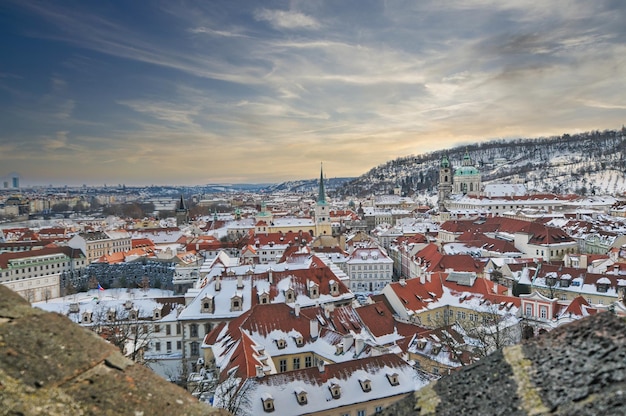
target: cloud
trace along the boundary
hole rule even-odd
[[[40,173],[65,171],[77,159],[55,162],[66,150],[80,160],[77,171],[118,183],[128,177],[146,183],[193,183],[228,181],[271,181],[308,176],[306,165],[311,159],[329,161],[329,174],[340,176],[358,175],[393,158],[496,137],[530,137],[539,134],[621,126],[624,106],[620,81],[626,78],[624,12],[607,2],[483,1],[445,0],[410,2],[290,2],[291,11],[269,6],[215,0],[210,4],[165,2],[157,8],[140,4],[100,7],[81,2],[70,8],[59,3],[15,2],[13,7],[36,18],[37,24],[23,26],[30,43],[52,43],[64,60],[57,66],[53,58],[38,80],[29,78],[36,71],[11,69],[9,76],[0,75],[0,90],[12,92],[0,96],[0,122],[5,130],[0,143],[17,143],[11,159],[0,157],[1,164],[14,170],[31,169]],[[132,20],[134,12],[146,17],[139,25]]]
[[[259,9],[254,14],[255,19],[259,21],[267,21],[273,27],[277,29],[319,29],[321,26],[319,22],[312,17],[296,11],[273,10],[267,9]]]
[[[189,28],[189,32],[196,34],[204,34],[221,37],[242,38],[250,38],[247,35],[239,33],[221,30],[216,30],[202,26],[190,29]]]

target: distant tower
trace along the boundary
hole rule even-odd
[[[179,201],[178,201],[175,213],[176,215],[176,220],[177,226],[179,226],[184,225],[189,223],[189,211],[184,201],[183,195],[182,194]]]
[[[468,152],[466,150],[461,166],[454,171],[454,192],[458,194],[479,195],[481,188],[481,176],[479,171],[473,164]]]
[[[452,167],[447,156],[445,155],[441,158],[439,174],[438,197],[438,203],[440,212],[446,210],[445,206],[452,192],[453,184]]]
[[[326,199],[323,174],[323,166],[321,166],[320,172],[320,176],[318,194],[318,198],[315,209],[316,236],[325,235],[332,235],[332,225],[330,219],[329,212],[329,208]]]

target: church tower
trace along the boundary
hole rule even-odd
[[[320,172],[320,176],[318,193],[318,197],[315,210],[316,236],[327,235],[332,235],[332,224],[331,226],[329,207],[327,203],[326,198],[324,183],[323,172],[323,167],[321,167]]]
[[[184,225],[189,223],[189,211],[184,201],[183,195],[182,194],[179,201],[178,201],[175,213],[176,217],[176,222],[177,226],[179,226]]]
[[[439,173],[438,198],[439,211],[446,211],[445,205],[451,195],[453,186],[452,167],[447,156],[445,155],[441,158]]]

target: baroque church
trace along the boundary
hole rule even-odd
[[[482,188],[481,174],[472,161],[467,150],[460,165],[457,169],[453,169],[452,165],[446,155],[442,157],[439,168],[438,203],[440,211],[446,211],[446,204],[452,195],[467,195],[476,196],[480,195]]]

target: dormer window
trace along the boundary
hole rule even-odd
[[[337,282],[333,280],[331,280],[330,283],[330,294],[333,296],[337,296],[339,293],[339,286]]]
[[[159,308],[155,308],[153,311],[153,320],[156,320],[161,319],[161,309]]]
[[[115,321],[116,317],[116,313],[115,309],[109,309],[107,313],[107,319],[109,322],[114,321]]]
[[[285,295],[286,303],[290,303],[295,301],[295,294],[294,290],[290,288],[285,291]]]
[[[90,312],[85,312],[82,314],[81,321],[84,324],[92,323],[92,313]]]
[[[608,292],[608,290],[611,284],[611,280],[606,277],[601,277],[603,278],[598,279],[596,283],[596,286],[597,292],[604,293]]]
[[[360,379],[359,381],[361,388],[363,392],[370,392],[371,390],[371,381],[368,379]]]
[[[295,342],[298,347],[302,347],[304,345],[303,338],[302,336],[299,336],[295,338]]]
[[[307,404],[308,403],[306,391],[300,388],[295,391],[296,397],[298,404],[303,405]]]
[[[391,373],[393,374],[388,374],[386,375],[388,380],[391,385],[391,386],[395,386],[399,385],[398,374],[399,373]]]
[[[132,309],[129,313],[129,320],[137,320],[138,313],[136,309]]]
[[[125,309],[128,310],[132,309],[133,307],[133,302],[131,300],[127,300],[124,304]]]
[[[214,311],[214,305],[213,298],[208,296],[205,296],[201,301],[201,308],[200,312],[203,313],[213,313]]]
[[[78,313],[79,311],[79,304],[77,303],[71,303],[69,306],[69,313]]]
[[[271,395],[269,394],[264,394],[261,399],[263,404],[263,408],[265,412],[272,412],[275,410],[274,405],[274,401]]]
[[[231,298],[231,311],[241,311],[242,309],[242,305],[243,301],[241,297],[236,295]]]
[[[277,347],[280,349],[284,349],[286,346],[286,341],[283,339],[278,339],[277,341],[276,339]]]
[[[423,350],[425,348],[426,344],[426,340],[424,339],[418,339],[416,345],[417,348],[421,350]]]
[[[309,296],[311,299],[315,299],[319,298],[319,286],[316,284],[312,283],[309,287]]]
[[[267,293],[261,293],[259,296],[259,303],[262,304],[269,304],[269,294]]]
[[[329,386],[332,398],[335,399],[339,399],[341,396],[341,388],[338,384],[334,383]]]
[[[344,350],[343,349],[343,345],[339,344],[337,345],[336,346],[336,353],[334,354],[339,355],[343,354]]]

